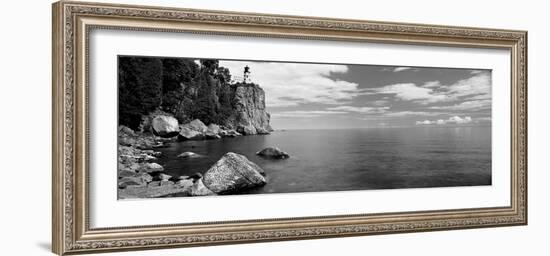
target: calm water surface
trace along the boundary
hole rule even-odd
[[[164,154],[158,161],[164,166],[167,173],[174,176],[191,175],[197,172],[204,173],[227,152],[235,152],[243,155],[263,168],[267,174],[267,186],[247,192],[251,193],[269,193],[331,191],[377,189],[487,185],[491,185],[491,127],[414,127],[410,128],[353,129],[339,130],[291,130],[275,132],[270,135],[246,136],[205,141],[191,141],[174,143],[167,147],[158,150]],[[269,160],[254,155],[258,151],[269,146],[276,146],[290,154],[291,158],[283,160]],[[179,153],[190,151],[203,155],[203,158],[187,159],[176,158]]]

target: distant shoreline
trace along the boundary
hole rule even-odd
[[[353,130],[374,129],[385,129],[392,128],[390,129],[412,128],[490,128],[493,126],[489,125],[479,125],[473,126],[475,125],[453,126],[438,126],[435,125],[431,126],[391,126],[369,127],[363,127],[341,128],[300,128],[278,129],[274,129],[273,133],[274,132],[294,131],[303,130]]]

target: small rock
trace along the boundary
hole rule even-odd
[[[197,158],[202,157],[202,155],[194,153],[195,152],[185,152],[180,154],[176,157],[181,158]]]
[[[121,178],[118,182],[118,187],[121,189],[123,189],[129,186],[146,186],[148,181],[149,182],[150,182],[149,178],[151,177],[149,176],[145,176],[141,175],[139,176],[125,177]]]
[[[289,155],[285,152],[276,147],[268,147],[256,153],[257,155],[262,156],[267,158],[280,159],[284,159],[289,158]]]
[[[119,133],[129,135],[135,135],[135,132],[130,128],[126,126],[122,125],[120,125],[118,129]]]
[[[205,134],[205,139],[211,140],[216,139],[221,139],[221,136],[217,134],[210,132],[207,131]]]
[[[160,173],[154,177],[154,180],[157,181],[167,181],[171,179],[172,177],[172,176],[162,173]]]
[[[183,176],[180,176],[176,179],[181,180],[186,180],[190,179],[190,177],[186,175],[181,175]]]
[[[202,178],[204,176],[200,173],[198,172],[193,175],[188,178],[191,179],[195,181]]]
[[[139,171],[144,172],[150,173],[153,172],[161,172],[165,169],[162,166],[156,163],[146,163],[140,166]]]
[[[177,180],[176,185],[187,187],[192,187],[194,184],[192,180],[188,179],[182,179],[178,181]]]
[[[192,196],[203,196],[216,195],[216,193],[215,193],[206,187],[203,182],[202,178],[194,182],[189,193]]]
[[[119,178],[128,177],[132,177],[137,176],[137,173],[133,171],[125,170],[123,170],[118,172],[118,176]]]

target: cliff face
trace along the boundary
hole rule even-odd
[[[265,93],[261,87],[255,84],[249,84],[239,83],[234,85],[233,84],[234,90],[233,95],[233,112],[227,124],[226,125],[231,127],[241,133],[246,134],[266,134],[272,132],[273,130],[270,125],[270,115],[266,112],[265,105]]]

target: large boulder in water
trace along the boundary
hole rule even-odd
[[[257,155],[268,158],[280,159],[284,159],[289,158],[289,155],[285,152],[276,147],[268,147],[256,153]]]
[[[228,194],[235,193],[252,188],[265,185],[266,181],[263,175],[264,171],[256,164],[248,160],[245,156],[230,152],[227,153],[206,172],[202,180],[205,186],[210,190],[217,194]]]
[[[180,130],[179,125],[177,119],[171,116],[163,115],[159,115],[155,117],[154,117],[152,121],[152,128],[155,134],[156,134],[162,137],[172,137],[178,134]]]

